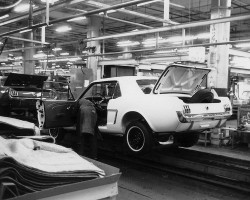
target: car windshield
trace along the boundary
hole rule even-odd
[[[140,88],[144,93],[145,94],[149,94],[152,90],[157,80],[158,79],[141,79],[143,80],[138,80],[136,81]]]
[[[70,99],[72,98],[69,92],[69,87],[68,83],[63,82],[59,82],[45,81],[43,85],[42,96],[42,97],[47,98],[61,100],[65,100]]]

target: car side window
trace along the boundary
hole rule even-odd
[[[114,82],[106,82],[96,83],[91,86],[86,92],[84,96],[85,98],[101,96],[106,98],[107,99],[113,99],[121,96],[121,93],[120,88],[118,83],[113,81]]]
[[[149,80],[151,79],[141,79],[143,80],[138,80],[136,81],[140,88],[144,94],[150,94],[157,80],[155,79]]]

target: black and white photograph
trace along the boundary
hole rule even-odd
[[[248,200],[250,195],[250,0],[0,0],[0,200]]]

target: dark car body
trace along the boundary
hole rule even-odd
[[[37,75],[23,74],[14,73],[10,73],[4,81],[0,88],[0,115],[7,116],[9,116],[11,111],[12,112],[21,113],[26,111],[31,112],[35,111],[35,103],[39,98],[41,95],[42,90],[44,81],[47,80],[48,76]]]

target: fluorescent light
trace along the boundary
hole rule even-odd
[[[189,51],[189,49],[172,49],[170,50],[155,51],[154,53],[157,54],[165,54],[170,53],[168,54],[175,53],[185,53]]]
[[[173,6],[181,8],[185,8],[186,7],[179,4],[173,3],[170,2],[170,5]]]
[[[1,43],[0,41],[0,45],[3,45],[2,41]]]
[[[60,53],[61,56],[66,56],[70,54],[67,52],[63,52],[65,53]]]
[[[72,30],[72,28],[68,26],[64,26],[57,28],[56,31],[59,32],[64,32]]]
[[[54,51],[59,51],[63,49],[61,48],[57,47],[52,49]]]
[[[52,4],[60,0],[48,0],[50,4],[51,2]],[[46,0],[40,0],[45,3],[48,1]]]
[[[156,51],[153,53],[157,54],[161,54],[172,53],[176,53],[176,51],[172,49],[173,50],[168,50]]]
[[[108,10],[106,13],[108,14],[116,12],[116,10]],[[103,15],[104,13],[105,12],[100,12],[99,15]]]
[[[142,42],[145,47],[149,47],[157,45],[156,44],[156,38],[148,38],[150,39],[146,39],[146,40]],[[163,37],[159,37],[158,40],[158,44],[161,43],[165,43],[169,41],[166,39],[161,38]]]
[[[2,16],[1,15],[0,20],[5,18],[9,17],[9,14],[6,14]]]
[[[73,21],[77,21],[86,19],[86,17],[84,16],[80,16],[82,17],[77,17],[66,21],[70,22]]]
[[[32,29],[28,29],[24,30],[19,32],[19,33],[23,33],[32,31]]]
[[[117,46],[122,47],[131,46],[135,46],[141,44],[137,41],[133,41],[133,42],[129,40],[125,41],[123,41],[117,42]]]
[[[41,58],[46,57],[46,54],[42,53],[39,53],[32,56],[35,58]]]
[[[210,38],[210,33],[201,33],[196,36],[198,40],[199,39],[203,39]]]
[[[137,4],[137,6],[141,6],[153,3],[158,2],[160,2],[164,3],[164,1],[162,0],[153,0],[151,1],[145,2]],[[184,8],[186,7],[179,4],[169,2],[171,3],[168,3],[172,6],[180,8]]]
[[[161,0],[153,0],[151,1],[145,2],[137,4],[137,6],[141,6],[149,4],[156,2],[163,1]]]
[[[25,12],[29,10],[30,6],[29,4],[20,4],[14,8],[14,11],[17,12]],[[33,9],[37,8],[37,6],[33,5]]]
[[[239,43],[241,44],[236,44],[235,47],[239,48],[250,47],[250,43]]]

